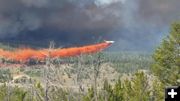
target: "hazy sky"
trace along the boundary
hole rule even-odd
[[[111,49],[124,50],[153,50],[154,47],[158,45],[161,39],[167,34],[169,30],[169,26],[173,21],[180,20],[180,13],[179,9],[180,5],[180,0],[0,0],[0,40],[4,40],[8,41],[12,40],[17,41],[36,44],[42,43],[46,44],[53,39],[58,45],[67,46],[73,46],[94,43],[101,40],[115,40],[116,42]]]

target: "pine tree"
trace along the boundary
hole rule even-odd
[[[161,81],[166,85],[180,85],[180,22],[175,22],[177,23],[172,24],[171,30],[169,36],[165,39],[163,40],[162,44],[158,47],[153,56],[154,62],[153,67],[152,65],[152,70],[155,75],[158,76]]]

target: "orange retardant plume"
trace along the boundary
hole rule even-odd
[[[7,51],[0,49],[0,58],[5,58],[5,59],[17,62],[23,62],[23,63],[27,62],[31,59],[34,59],[38,61],[43,61],[49,56],[51,58],[61,58],[77,56],[83,54],[88,54],[95,53],[101,51],[111,45],[112,43],[111,41],[108,41],[104,42],[92,45],[89,45],[81,47],[66,48],[62,49],[53,49],[49,50],[49,49],[38,50],[30,49],[31,48],[23,49],[17,49],[14,51]]]

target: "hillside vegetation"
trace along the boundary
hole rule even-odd
[[[152,55],[148,54],[144,54],[123,52],[101,52],[96,54],[90,55],[84,55],[72,58],[60,59],[53,59],[47,58],[45,64],[31,65],[13,65],[6,63],[0,67],[0,101],[164,101],[164,88],[167,86],[176,86],[180,85],[180,43],[180,23],[176,22],[177,23],[172,24],[171,30],[168,36],[163,40],[161,44]]]

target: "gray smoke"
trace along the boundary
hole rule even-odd
[[[178,8],[180,7],[180,0],[0,0],[0,40],[11,40],[32,41],[37,42],[40,40],[46,42],[55,39],[56,43],[71,44],[79,44],[90,43],[100,39],[115,40],[116,44],[114,45],[114,49],[131,50],[152,50],[160,41],[168,32],[168,26],[174,21],[180,19],[180,13]]]

